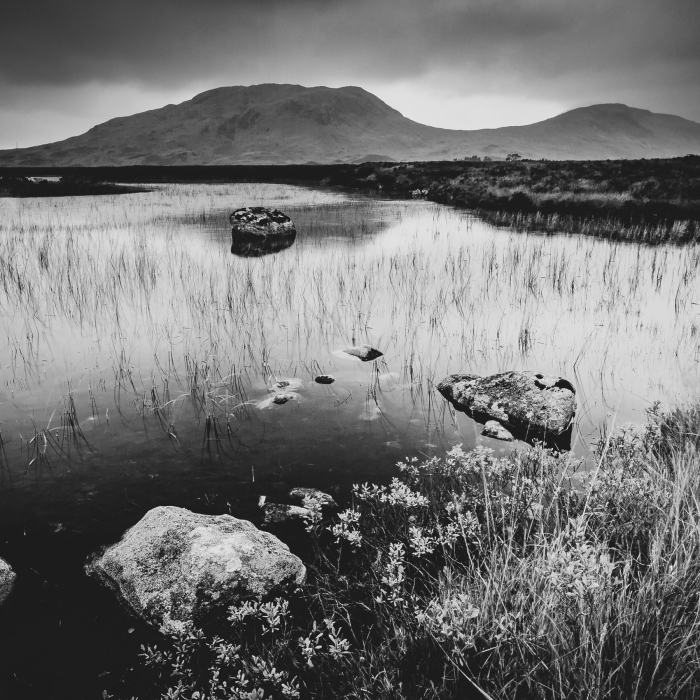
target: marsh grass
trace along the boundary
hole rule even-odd
[[[464,698],[621,699],[696,698],[700,690],[700,509],[700,453],[686,426],[697,424],[697,406],[664,414],[654,407],[644,428],[628,426],[612,431],[598,447],[596,471],[582,472],[575,460],[535,447],[499,459],[483,448],[466,454],[458,446],[441,458],[400,463],[402,476],[387,486],[356,485],[351,506],[329,522],[310,516],[307,529],[314,546],[306,587],[288,599],[249,601],[230,609],[227,622],[205,632],[192,629],[158,646],[143,648],[144,676],[139,677],[141,697],[189,698]]]
[[[369,342],[385,351],[383,371],[399,374],[401,388],[391,394],[378,385],[378,373],[360,377],[370,388],[339,396],[334,408],[350,411],[353,400],[381,408],[396,424],[401,416],[388,414],[388,398],[432,427],[456,422],[434,391],[434,384],[451,371],[485,374],[519,367],[573,376],[578,388],[583,435],[591,434],[628,391],[653,399],[692,389],[700,338],[693,307],[700,268],[700,246],[653,246],[581,237],[503,234],[458,211],[429,203],[366,200],[284,186],[169,186],[150,193],[98,200],[23,200],[0,211],[0,307],[3,318],[2,355],[4,388],[13,400],[0,406],[0,420],[14,423],[19,412],[26,433],[33,429],[26,418],[44,400],[44,391],[73,380],[80,414],[98,416],[102,427],[117,430],[103,418],[116,411],[125,427],[135,413],[143,430],[154,426],[174,449],[184,442],[234,445],[242,424],[256,420],[254,404],[265,395],[270,376],[302,376],[310,382],[316,367],[329,368],[333,351],[352,342]],[[226,214],[236,202],[272,204],[288,209],[302,231],[292,249],[259,259],[238,259],[229,253]],[[79,436],[69,411],[66,429]],[[63,356],[82,358],[68,366]]]

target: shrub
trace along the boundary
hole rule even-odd
[[[537,446],[499,458],[483,447],[467,453],[457,446],[440,459],[409,459],[399,465],[400,475],[387,485],[356,485],[350,506],[327,525],[315,518],[307,527],[316,548],[306,589],[291,600],[251,601],[231,609],[226,632],[212,638],[195,629],[168,641],[166,650],[144,648],[143,659],[153,674],[148,698],[286,698],[295,697],[450,698],[467,697],[567,699],[692,698],[700,696],[700,510],[700,474],[696,435],[697,407],[664,414],[655,406],[644,429],[625,426],[601,441],[593,461],[583,462]]]

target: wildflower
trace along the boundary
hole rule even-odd
[[[356,526],[359,524],[360,514],[357,510],[352,508],[346,510],[338,515],[340,521],[327,529],[335,536],[336,543],[339,543],[341,539],[348,541],[353,547],[360,547],[362,539],[362,535]]]
[[[432,537],[423,535],[421,528],[414,526],[409,528],[410,543],[409,543],[414,555],[418,557],[430,554],[434,551],[437,541]]]

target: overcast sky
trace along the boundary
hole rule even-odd
[[[410,118],[434,126],[468,129],[530,123],[575,107],[604,102],[618,102],[700,120],[700,0],[118,0],[23,0],[4,5],[0,20],[0,149],[36,145],[78,134],[107,119],[179,102],[212,87],[269,82],[332,86],[357,85],[369,90]]]

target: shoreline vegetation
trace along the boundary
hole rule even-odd
[[[119,690],[139,689],[140,697],[191,700],[334,697],[403,699],[456,698],[605,700],[693,699],[700,694],[700,438],[700,409],[697,405],[664,413],[656,405],[649,410],[647,425],[613,428],[598,446],[595,467],[586,471],[570,456],[532,446],[499,458],[483,447],[466,454],[457,446],[443,457],[400,463],[401,476],[387,486],[356,485],[349,508],[324,521],[320,504],[307,499],[308,584],[287,598],[245,602],[229,609],[228,621],[204,631],[192,628],[142,648],[141,662]]]
[[[337,186],[404,198],[414,196],[473,210],[490,223],[519,230],[581,234],[652,243],[672,242],[684,243],[700,241],[700,155],[669,159],[601,161],[490,161],[468,160],[444,162],[382,163],[282,166],[199,166],[84,168],[0,168],[0,195],[10,190],[3,182],[22,182],[11,187],[22,193],[8,196],[57,196],[61,194],[112,194],[143,189],[130,189],[135,183],[214,182],[276,182]],[[60,182],[31,182],[25,178],[60,177]]]

